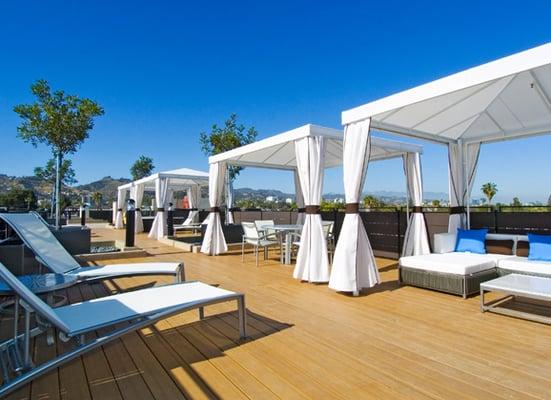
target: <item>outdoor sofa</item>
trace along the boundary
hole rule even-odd
[[[434,254],[403,257],[399,259],[399,280],[400,284],[415,286],[463,296],[464,298],[480,291],[480,283],[504,275],[515,273],[551,277],[551,262],[528,260],[528,237],[524,235],[502,234],[486,234],[486,254],[479,254],[459,252],[454,251],[457,237],[455,233],[434,234]]]

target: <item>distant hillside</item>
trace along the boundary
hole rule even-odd
[[[94,192],[98,192],[102,193],[104,203],[108,204],[112,200],[116,199],[117,191],[117,187],[131,181],[130,179],[124,178],[114,178],[109,175],[99,180],[93,182],[72,187],[63,187],[63,192],[68,194],[73,198],[78,199],[83,195],[88,195]],[[49,199],[52,189],[52,185],[39,180],[34,176],[20,177],[8,176],[4,174],[0,174],[0,192],[6,191],[13,185],[20,185],[27,189],[31,189],[35,191],[39,199]],[[250,200],[264,200],[270,196],[282,201],[288,198],[295,199],[295,194],[272,189],[235,188],[234,193],[235,201],[247,199]],[[381,191],[367,192],[390,203],[398,201],[405,201],[405,192]],[[448,196],[447,193],[425,192],[424,196],[425,200],[446,200]],[[329,200],[345,198],[342,193],[324,193],[323,198]]]
[[[107,176],[97,181],[72,187],[63,186],[62,192],[68,194],[72,198],[78,199],[83,195],[88,195],[94,192],[101,192],[103,195],[104,202],[108,202],[116,198],[117,187],[123,184],[130,182],[130,179],[124,178],[114,178]],[[51,183],[44,182],[33,176],[19,177],[8,176],[4,174],[0,174],[0,192],[4,192],[14,185],[19,185],[25,188],[34,190],[39,199],[49,199],[53,188]]]
[[[238,188],[237,188],[234,191],[234,196],[235,200],[250,199],[265,200],[269,196],[277,198],[281,200],[285,200],[286,198],[290,198],[294,199],[295,195],[289,193],[285,193],[279,190],[265,189]]]
[[[90,183],[77,186],[75,188],[83,194],[90,194],[94,192],[98,192],[102,193],[104,201],[116,199],[117,191],[117,187],[126,183],[132,182],[131,180],[126,178],[112,178],[111,176],[107,176],[99,180]]]
[[[24,187],[22,188],[34,190],[39,198],[44,198],[48,197],[52,190],[52,185],[40,180],[33,176],[16,177],[3,174],[0,174],[0,192],[4,192],[14,185]]]
[[[279,190],[242,188],[236,188],[234,191],[234,196],[236,201],[241,199],[264,200],[269,196],[275,197],[280,200],[284,200],[287,198],[295,198],[295,193],[286,193]],[[368,191],[366,194],[372,195],[390,203],[398,202],[404,202],[406,198],[406,192],[384,191]],[[447,200],[449,194],[441,192],[424,192],[424,200]],[[339,193],[323,193],[323,198],[327,200],[343,199],[345,194]]]

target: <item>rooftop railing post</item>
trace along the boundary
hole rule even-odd
[[[493,212],[494,212],[494,225],[495,233],[499,233],[499,229],[498,218],[499,212],[496,207]]]
[[[81,218],[81,225],[82,227],[86,226],[86,205],[82,205],[80,210]],[[70,220],[70,215],[69,218]]]
[[[397,249],[398,257],[400,256],[401,252],[401,208],[399,207],[396,208],[397,224]]]
[[[134,247],[135,243],[135,204],[134,200],[130,199],[129,198],[128,202],[126,214],[126,222],[125,243],[125,247]]]
[[[169,206],[167,214],[167,232],[168,236],[174,236],[174,217],[173,204],[169,202]]]

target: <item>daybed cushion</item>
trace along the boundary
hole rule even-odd
[[[486,239],[485,244],[486,249],[486,253],[494,254],[509,255],[514,255],[514,244],[515,244],[514,240],[506,240]]]
[[[400,258],[399,262],[401,267],[459,275],[467,275],[495,268],[497,265],[498,260],[509,257],[505,255],[489,254],[479,254],[460,252],[450,252],[452,253],[422,255],[405,257]]]
[[[529,274],[544,275],[544,276],[548,275],[551,276],[551,261],[532,261],[525,257],[513,256],[515,257],[508,257],[498,260],[498,267],[505,270],[522,273]]]
[[[455,248],[455,252],[467,252],[481,254],[486,254],[485,243],[485,239],[489,229],[478,229],[466,230],[458,228],[457,231],[457,240]]]
[[[528,241],[523,240],[519,240],[517,243],[516,251],[516,255],[520,257],[528,257],[529,251],[529,245]]]
[[[530,249],[528,257],[530,260],[547,261],[551,261],[551,235],[543,235],[530,233],[528,234],[529,244]]]

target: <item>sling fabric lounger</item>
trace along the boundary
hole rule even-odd
[[[18,235],[27,247],[31,249],[39,262],[55,273],[64,274],[75,274],[80,281],[100,280],[116,277],[143,275],[174,275],[176,283],[184,279],[183,264],[174,262],[170,263],[148,263],[120,264],[100,266],[83,267],[70,255],[53,234],[42,218],[32,213],[0,213],[0,219],[4,220]]]
[[[125,334],[139,329],[175,314],[194,309],[199,309],[200,318],[204,318],[203,307],[214,304],[230,301],[237,301],[238,309],[240,338],[246,338],[246,312],[244,295],[215,287],[199,282],[188,282],[144,289],[127,293],[114,295],[55,308],[49,306],[34,294],[0,263],[0,276],[14,291],[18,298],[16,310],[22,307],[25,313],[25,331],[20,334],[17,329],[17,317],[15,321],[13,338],[0,344],[0,359],[3,375],[3,384],[0,388],[0,398],[4,398],[10,392],[51,370],[95,348],[103,345]],[[40,365],[34,367],[31,360],[30,338],[42,333],[50,327],[58,328],[60,339],[65,340],[75,339],[77,345],[74,349]],[[107,327],[115,328],[102,336],[91,336],[86,341],[86,334]],[[37,328],[30,329],[31,311],[37,316]]]

